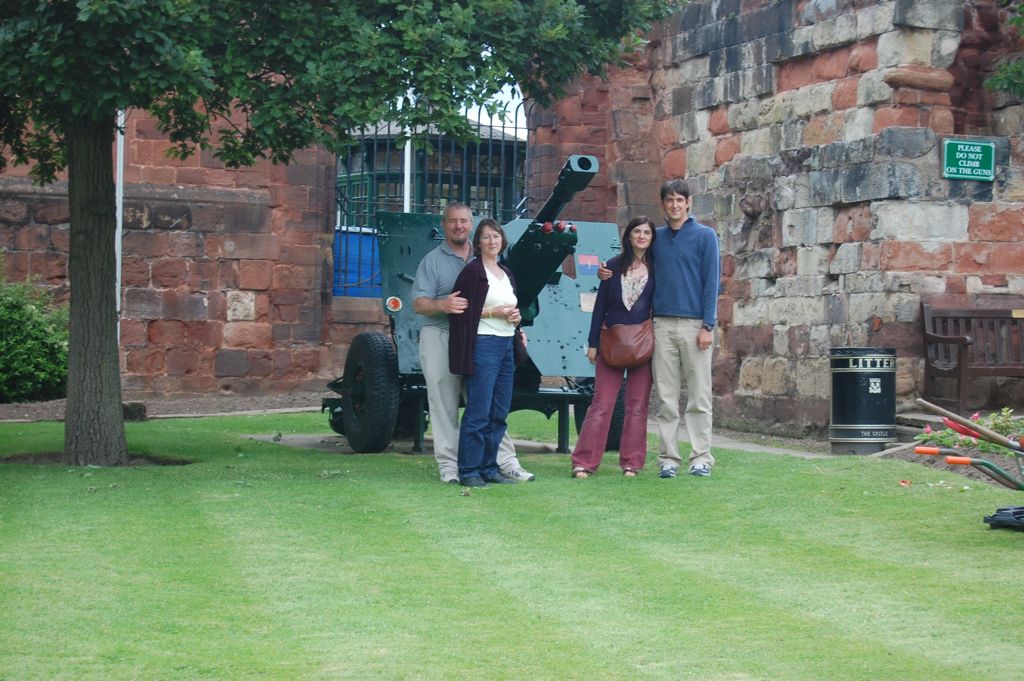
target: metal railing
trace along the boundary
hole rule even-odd
[[[424,140],[424,147],[412,149],[411,184],[408,188],[412,212],[439,214],[449,202],[458,201],[468,204],[477,216],[491,217],[503,223],[519,217],[527,206],[526,187],[530,161],[527,143],[528,104],[520,103],[503,119],[488,119],[483,107],[477,110],[473,127],[478,140],[462,144],[438,132],[429,131]],[[373,297],[380,295],[380,276],[374,217],[378,211],[403,212],[405,192],[405,132],[396,125],[384,124],[364,130],[349,153],[338,156],[336,193],[337,205],[334,247],[334,296]]]

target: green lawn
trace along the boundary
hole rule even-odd
[[[319,414],[153,421],[127,425],[132,451],[195,460],[194,465],[101,469],[17,464],[0,466],[0,679],[609,679],[951,681],[1019,680],[1024,677],[1023,533],[987,530],[980,517],[1002,505],[1024,504],[1024,496],[909,463],[852,458],[811,459],[716,450],[719,463],[710,479],[659,480],[651,470],[629,481],[607,466],[591,480],[570,480],[566,455],[523,455],[537,482],[462,493],[438,481],[431,456],[340,455],[245,440],[242,433],[328,433]],[[0,424],[0,455],[57,450],[62,440],[60,424]],[[554,422],[540,427],[532,414],[515,414],[517,434],[554,433]]]

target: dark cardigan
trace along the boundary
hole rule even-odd
[[[459,296],[468,300],[468,306],[462,314],[449,314],[449,361],[451,374],[469,376],[474,374],[474,359],[475,343],[484,303],[489,289],[486,272],[482,260],[478,257],[468,263],[457,278],[453,291],[460,291]],[[516,281],[508,267],[502,263],[498,263],[510,279],[514,292],[516,289]]]

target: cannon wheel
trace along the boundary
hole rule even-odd
[[[624,396],[625,392],[625,382],[623,382],[617,397],[609,428],[609,432],[606,444],[606,451],[618,451],[620,445],[625,416]],[[590,404],[586,405],[575,405],[574,410],[574,419],[578,435],[582,428]],[[588,378],[579,381],[584,385],[588,383],[592,386],[594,379]]]
[[[379,333],[361,333],[354,338],[347,354],[343,378],[343,407],[341,417],[344,434],[353,450],[360,453],[380,452],[386,449],[391,441],[397,418],[401,392],[397,364],[397,354],[391,341],[387,336]]]

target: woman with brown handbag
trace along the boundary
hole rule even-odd
[[[628,222],[622,237],[622,253],[609,261],[607,265],[613,273],[611,278],[600,283],[592,317],[587,356],[595,366],[595,392],[572,456],[572,477],[587,478],[597,471],[604,454],[611,420],[622,381],[625,375],[625,417],[620,443],[619,465],[626,477],[635,477],[646,461],[648,404],[652,386],[651,357],[653,333],[650,327],[654,286],[652,263],[648,255],[655,236],[655,225],[646,217],[638,217]]]

